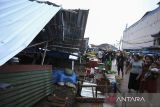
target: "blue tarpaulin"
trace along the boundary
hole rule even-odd
[[[74,71],[73,74],[69,76],[65,74],[63,69],[56,69],[52,71],[52,82],[55,83],[63,82],[66,83],[68,82],[76,84],[76,75]]]

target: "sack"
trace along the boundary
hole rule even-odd
[[[71,76],[73,74],[73,70],[68,68],[65,68],[64,73],[69,76]]]

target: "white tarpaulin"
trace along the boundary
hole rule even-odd
[[[23,0],[0,0],[0,65],[2,65],[14,56],[20,52],[29,45],[29,44],[37,35],[44,27],[53,17],[53,16],[62,8],[57,6],[51,5],[49,5],[45,3],[39,3],[35,1]]]

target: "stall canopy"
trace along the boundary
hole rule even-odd
[[[6,62],[25,48],[29,45],[29,44],[37,35],[44,27],[55,15],[61,8],[55,4],[48,2],[39,1],[31,0],[0,0],[0,65],[2,65]]]

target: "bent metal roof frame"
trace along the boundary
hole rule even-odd
[[[2,65],[14,56],[20,52],[28,46],[29,44],[45,26],[52,18],[52,17],[62,8],[58,6],[48,2],[41,2],[30,0],[0,0],[0,45],[0,66]]]
[[[48,42],[48,47],[46,47],[50,50],[53,50],[70,53],[77,52],[79,52],[83,42],[84,38],[85,29],[86,27],[89,10],[85,10],[77,9],[67,10],[61,9],[51,20],[44,28],[39,34],[32,42],[28,48],[35,46],[43,48],[45,47],[46,42]]]

